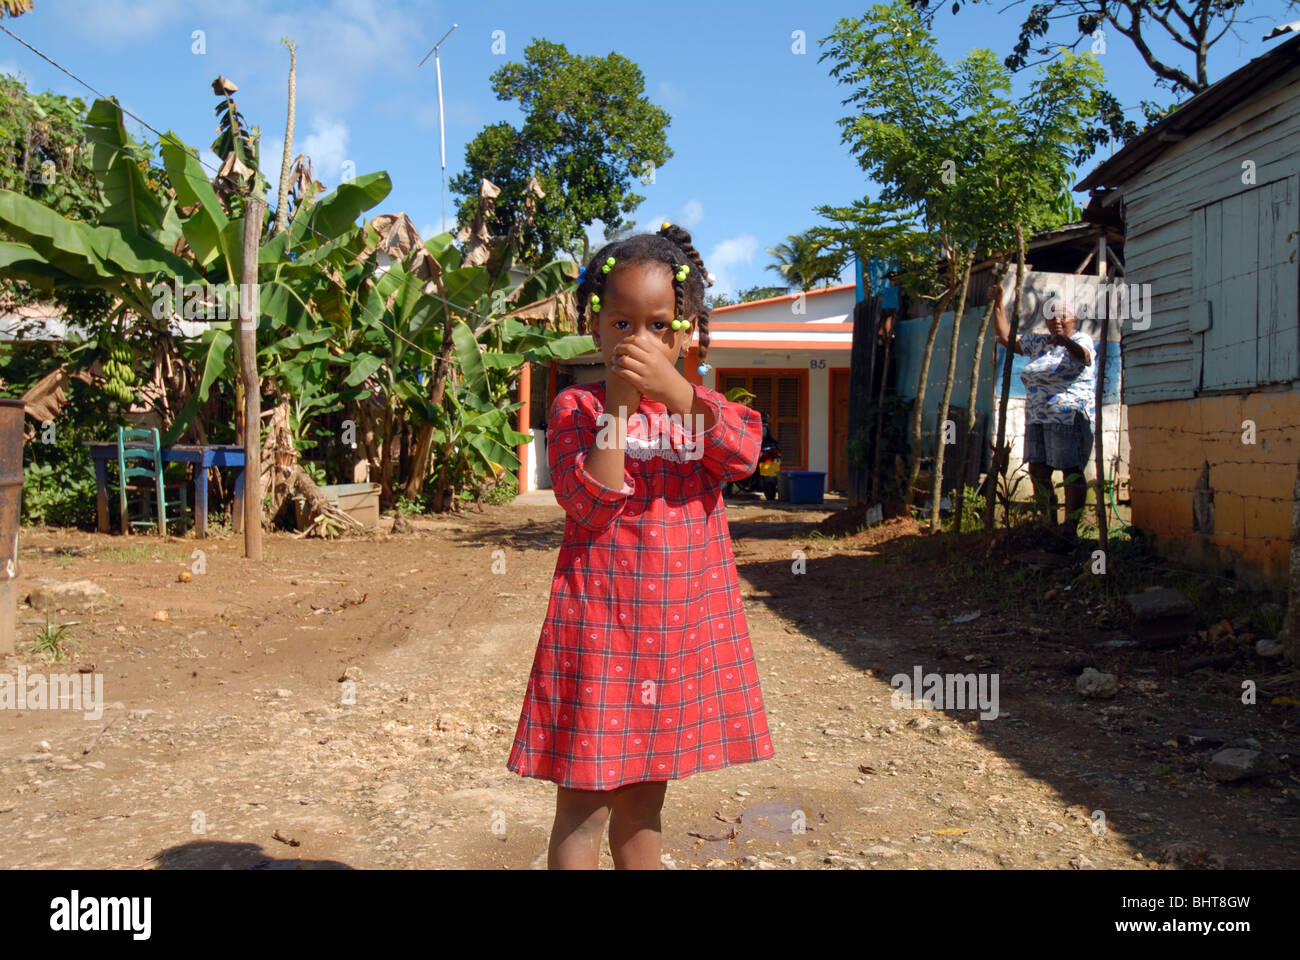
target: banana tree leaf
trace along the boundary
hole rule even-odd
[[[269,359],[277,355],[289,354],[329,339],[333,334],[327,330],[316,329],[297,333],[283,338],[278,338],[271,343],[259,350],[259,359],[265,357]]]
[[[574,335],[570,334],[549,341],[541,346],[525,351],[525,357],[529,360],[535,362],[546,362],[559,359],[568,359],[596,351],[595,343],[589,335]]]
[[[172,250],[183,235],[183,227],[179,212],[179,205],[174,198],[167,205],[164,215],[162,228],[157,234],[155,238],[165,249]]]
[[[83,123],[87,137],[92,143],[92,161],[94,174],[108,204],[98,217],[99,225],[118,228],[127,234],[145,235],[149,230],[161,232],[165,215],[161,202],[148,188],[126,134],[121,108],[113,100],[99,99],[94,102]]]
[[[291,268],[309,268],[328,263],[341,267],[356,260],[366,245],[365,234],[360,228],[350,233],[346,233],[312,249],[297,251]],[[291,240],[291,231],[277,235],[276,240],[285,237],[284,244],[289,244]]]
[[[351,372],[344,381],[346,385],[355,387],[360,385],[377,371],[384,361],[383,357],[365,353],[354,361]]]
[[[211,385],[227,371],[234,366],[226,360],[233,341],[229,333],[225,329],[214,328],[204,334],[203,338],[207,343],[207,352],[205,356],[203,370],[199,388],[196,392],[200,402],[207,402]]]
[[[278,234],[260,246],[258,259],[259,265],[266,264],[278,264],[282,261],[288,261],[289,237],[287,231]]]
[[[182,230],[197,262],[205,268],[228,253],[221,243],[221,235],[229,220],[196,155],[183,146],[180,140],[171,130],[161,141],[161,152],[171,186],[175,189],[177,202],[186,208],[198,204],[198,209],[182,222]]]
[[[510,369],[523,364],[527,358],[522,354],[488,352],[483,355],[484,366],[489,369]]]
[[[345,232],[354,229],[359,216],[382,201],[393,188],[388,173],[381,171],[358,177],[352,181],[341,184],[333,191],[311,205],[303,217],[295,217],[289,231],[291,246],[312,248],[336,238]]]
[[[443,281],[446,292],[446,299],[453,305],[463,310],[470,310],[488,289],[491,279],[488,269],[482,265],[451,270],[444,273]]]
[[[46,262],[88,285],[100,287],[117,286],[124,274],[152,276],[159,273],[179,276],[186,282],[202,282],[203,278],[189,263],[146,236],[125,234],[117,228],[96,226],[66,219],[40,203],[17,193],[0,189],[0,227],[14,239],[27,244]]]
[[[298,330],[306,326],[311,317],[310,305],[303,299],[292,285],[276,280],[260,281],[258,299],[261,316],[269,320],[273,329],[279,330],[285,327]]]
[[[7,279],[21,280],[43,290],[51,290],[61,287],[80,285],[79,281],[48,263],[28,245],[4,241],[0,241],[0,269]]]
[[[486,372],[478,343],[469,327],[459,319],[454,324],[452,333],[458,362],[462,373],[464,390],[471,396],[484,397],[487,393]]]
[[[425,243],[425,249],[438,261],[444,272],[459,268],[463,259],[462,253],[453,246],[453,233],[447,232],[433,237]]]
[[[551,297],[566,285],[575,283],[574,278],[570,276],[570,272],[576,273],[576,267],[571,263],[563,261],[552,261],[531,274],[522,284],[522,288],[515,302],[520,305],[529,304]]]
[[[520,462],[512,449],[496,442],[493,438],[481,434],[477,434],[467,438],[467,445],[479,453],[488,464],[497,463],[511,470],[516,469],[520,466]],[[533,439],[529,435],[528,440]]]

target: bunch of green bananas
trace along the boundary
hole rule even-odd
[[[133,351],[125,341],[108,335],[102,335],[100,345],[106,354],[101,366],[107,378],[104,388],[106,393],[124,405],[132,403],[135,399],[135,387],[137,380],[132,365],[134,357]]]

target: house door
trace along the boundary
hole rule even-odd
[[[832,368],[830,372],[831,376],[831,436],[829,489],[836,491],[848,491],[848,455],[849,392],[850,372],[848,368]]]

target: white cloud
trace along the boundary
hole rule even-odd
[[[657,88],[659,100],[666,104],[678,106],[685,104],[687,100],[685,93],[676,87],[672,82],[666,81],[660,81]]]
[[[427,221],[419,229],[421,238],[426,241],[445,232],[456,232],[456,222],[454,213],[449,213],[445,220],[440,216],[435,220]]]
[[[739,267],[751,264],[759,249],[758,239],[750,234],[741,234],[716,244],[704,258],[705,265],[716,278],[710,293],[725,292],[734,296],[738,289],[735,270]]]
[[[175,0],[97,0],[92,3],[79,3],[70,6],[68,14],[59,17],[63,22],[100,44],[115,44],[125,40],[137,41],[155,35],[162,27],[188,12],[196,21],[195,30],[203,27],[185,5]],[[176,42],[184,42],[187,49],[192,42],[188,29],[182,37],[178,32]]]
[[[343,165],[350,159],[355,166],[356,160],[348,156],[349,127],[345,121],[314,116],[312,122],[312,132],[300,141],[295,137],[294,155],[305,154],[311,159],[313,177],[322,182],[328,189],[332,189],[342,181],[344,172]],[[353,176],[365,172],[358,168],[350,171]]]
[[[704,216],[703,206],[698,200],[691,199],[679,209],[675,215],[660,214],[638,222],[636,226],[636,232],[657,233],[664,222],[672,223],[692,231],[697,224],[703,220]]]
[[[266,14],[264,7],[256,18],[266,66],[283,92],[289,57],[279,38],[288,35],[296,41],[296,80],[299,109],[310,108],[342,114],[360,103],[403,95],[422,83],[421,100],[434,83],[432,61],[417,71],[417,62],[441,32],[437,31],[432,41],[423,19],[408,13],[401,6],[369,0],[333,0],[317,4],[305,17],[301,11]],[[472,39],[462,30],[449,39],[443,54],[444,94],[448,96],[449,53]],[[434,118],[436,124],[436,92]]]

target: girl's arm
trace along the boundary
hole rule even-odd
[[[669,410],[682,416],[687,434],[693,434],[697,423],[703,426],[703,432],[695,436],[696,441],[702,443],[702,459],[704,467],[722,481],[743,479],[753,473],[758,460],[762,439],[762,420],[759,412],[744,405],[726,400],[722,395],[699,384],[692,384],[689,400],[685,391]],[[702,421],[696,421],[696,415],[701,415]]]
[[[566,389],[556,396],[548,423],[547,448],[552,484],[557,501],[578,524],[595,532],[603,532],[620,516],[630,495],[634,492],[634,482],[624,466],[622,488],[617,490],[600,482],[587,469],[588,454],[594,451],[599,429],[594,412],[581,401],[582,391]],[[607,430],[607,434],[620,427],[616,422]]]

